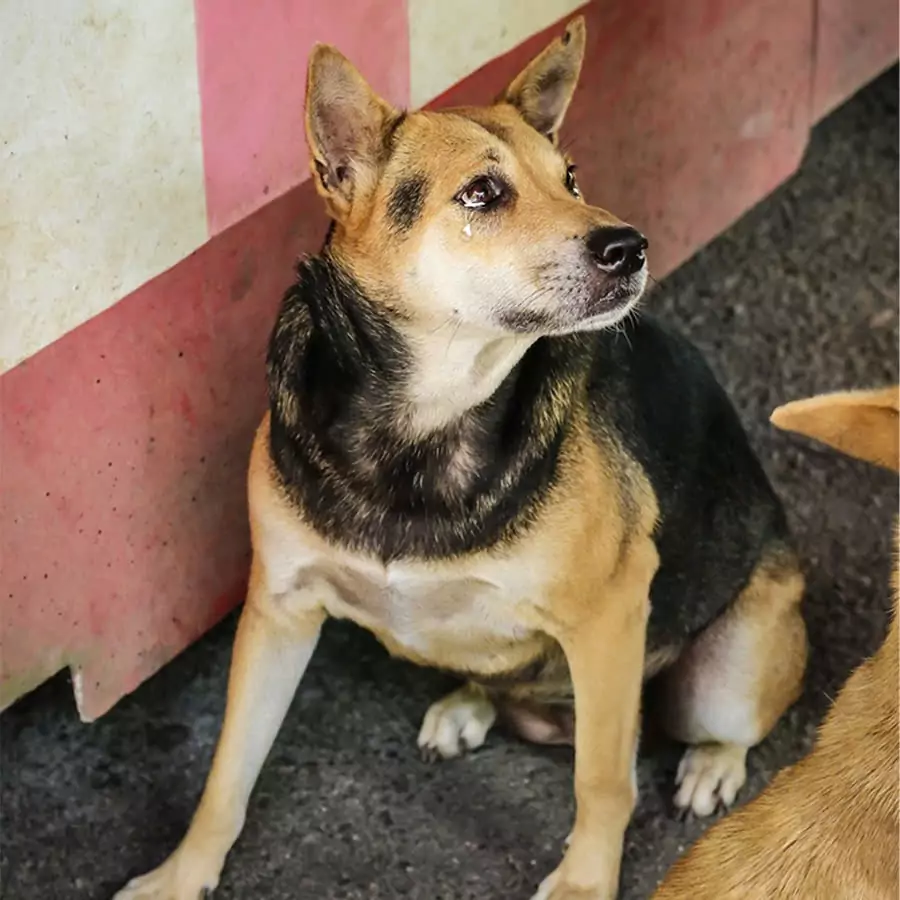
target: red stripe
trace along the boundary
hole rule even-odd
[[[303,129],[303,107],[307,58],[315,41],[333,43],[357,65],[375,88],[395,104],[406,105],[409,94],[409,46],[405,0],[254,0],[196,0],[201,114],[209,230],[215,234],[306,179],[308,166]]]
[[[817,36],[815,62],[815,85],[813,95],[813,116],[817,121],[838,106],[860,87],[896,61],[898,57],[898,0],[817,0]]]
[[[5,695],[20,694],[66,664],[84,666],[82,715],[96,717],[196,638],[240,600],[249,559],[244,480],[250,442],[264,406],[264,349],[275,312],[299,252],[317,249],[326,225],[308,183],[217,237],[185,261],[1,377],[0,452],[3,461],[0,548],[3,561],[0,664]]]

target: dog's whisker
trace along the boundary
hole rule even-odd
[[[446,345],[444,357],[446,359],[449,355],[453,343],[456,338],[463,323],[462,320],[459,320],[455,329],[451,335],[449,340]]]
[[[442,322],[431,331],[427,332],[428,336],[432,336],[436,334],[444,328],[453,321],[457,317],[455,314],[451,314]]]

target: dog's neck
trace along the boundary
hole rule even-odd
[[[388,559],[406,555],[448,555],[498,540],[529,512],[555,478],[557,461],[569,420],[572,396],[585,382],[589,354],[584,336],[525,341],[484,338],[458,329],[455,337],[413,330],[409,323],[366,295],[326,254],[302,263],[297,283],[286,294],[270,343],[268,359],[272,457],[283,481],[313,525],[330,538]]]
[[[528,335],[492,334],[449,320],[438,328],[399,326],[410,353],[410,372],[401,396],[406,423],[412,435],[423,436],[459,421],[494,395],[536,339]]]

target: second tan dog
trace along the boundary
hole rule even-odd
[[[895,568],[893,618],[883,647],[851,675],[825,720],[811,755],[779,774],[766,791],[746,807],[718,824],[674,867],[653,900],[768,900],[782,898],[834,900],[880,900],[897,897],[900,820],[898,814],[898,601],[900,574]],[[777,409],[771,419],[778,427],[812,437],[848,454],[893,469],[898,470],[898,409],[900,398],[897,387],[880,390],[827,395],[788,404]]]

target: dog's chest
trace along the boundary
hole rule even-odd
[[[481,561],[477,564],[444,564],[437,566],[414,562],[396,562],[383,566],[375,562],[350,557],[334,569],[330,578],[335,590],[327,611],[333,616],[350,619],[374,633],[393,653],[436,666],[486,674],[508,670],[533,653],[532,643],[538,640],[533,624],[536,594],[541,579],[528,576],[529,567],[502,562]]]

